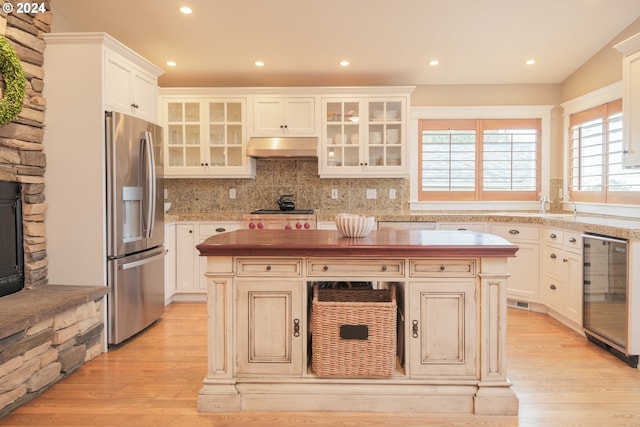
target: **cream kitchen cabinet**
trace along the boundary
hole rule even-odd
[[[572,322],[574,326],[581,327],[582,323],[583,272],[582,247],[582,238],[580,234],[566,230],[551,228],[546,228],[544,232],[543,266],[544,274],[542,287],[544,303],[551,310]]]
[[[155,67],[151,67],[143,62],[143,67],[139,66],[141,60],[131,61],[124,54],[111,49],[107,49],[104,56],[104,84],[107,89],[105,93],[105,101],[107,108],[127,114],[133,115],[154,123],[158,122],[157,100],[158,92],[158,76],[163,72]]]
[[[206,279],[204,275],[206,268],[206,259],[200,256],[195,246],[213,235],[236,230],[242,228],[242,222],[228,221],[230,222],[177,223],[175,231],[175,293],[172,300],[178,301],[201,300],[206,297]]]
[[[320,177],[408,177],[406,154],[406,121],[407,97],[373,98],[361,97],[337,98],[327,97],[322,99],[322,129],[319,167]]]
[[[176,224],[172,223],[166,223],[164,229],[166,254],[165,261],[165,305],[169,304],[173,299],[176,289]]]
[[[622,60],[623,68],[623,83],[624,87],[623,102],[623,167],[640,167],[640,58],[640,33],[639,33],[613,46],[624,55]]]
[[[542,297],[540,293],[540,229],[538,225],[508,224],[492,224],[490,227],[491,233],[504,238],[517,245],[519,249],[515,257],[509,258],[507,260],[508,269],[511,275],[507,285],[508,298],[520,301],[537,303],[542,302]]]
[[[178,93],[172,89],[162,90],[161,106],[162,112],[162,124],[164,133],[165,177],[242,177],[251,178],[255,177],[255,160],[246,156],[246,121],[247,111],[245,97],[182,97],[174,94]]]
[[[409,286],[409,312],[406,321],[408,329],[409,374],[411,378],[428,377],[434,379],[443,377],[474,378],[478,373],[477,359],[478,337],[474,322],[477,311],[477,282],[475,278],[460,279],[445,278],[420,281],[412,281]]]
[[[284,279],[265,287],[264,277],[258,272],[254,277],[237,280],[237,326],[238,330],[237,355],[237,373],[239,377],[250,375],[269,375],[302,376],[304,367],[303,356],[307,337],[304,307],[304,286],[300,280]],[[265,264],[265,273],[270,273],[267,269]]]
[[[316,135],[316,98],[308,96],[294,97],[267,97],[255,96],[253,100],[252,136],[267,136],[271,137],[280,136],[290,137],[297,136],[312,136]]]

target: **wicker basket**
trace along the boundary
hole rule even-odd
[[[313,288],[312,315],[312,370],[315,375],[325,377],[391,377],[396,365],[396,335],[397,313],[396,292],[395,285],[388,289],[378,290],[356,289],[320,289],[316,283]]]

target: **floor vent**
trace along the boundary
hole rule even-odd
[[[530,304],[527,302],[525,302],[509,299],[507,301],[507,306],[510,307],[530,311]]]

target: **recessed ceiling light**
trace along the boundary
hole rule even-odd
[[[266,64],[262,61],[255,61],[254,65],[258,67],[262,67]]]
[[[180,12],[184,14],[190,14],[192,13],[192,9],[190,7],[184,6],[179,8]]]
[[[340,61],[339,65],[343,67],[346,67],[350,65],[349,61],[347,60],[344,60]]]
[[[431,66],[435,66],[439,65],[439,60],[435,59],[431,60],[427,63]]]
[[[532,65],[536,63],[536,60],[532,58],[530,59],[526,59],[524,62],[525,65]]]
[[[174,67],[178,64],[174,61],[169,60],[169,61],[166,62],[166,65],[172,67]]]

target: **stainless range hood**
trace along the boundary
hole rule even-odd
[[[247,150],[248,157],[263,158],[318,158],[318,137],[254,137],[249,139]]]

